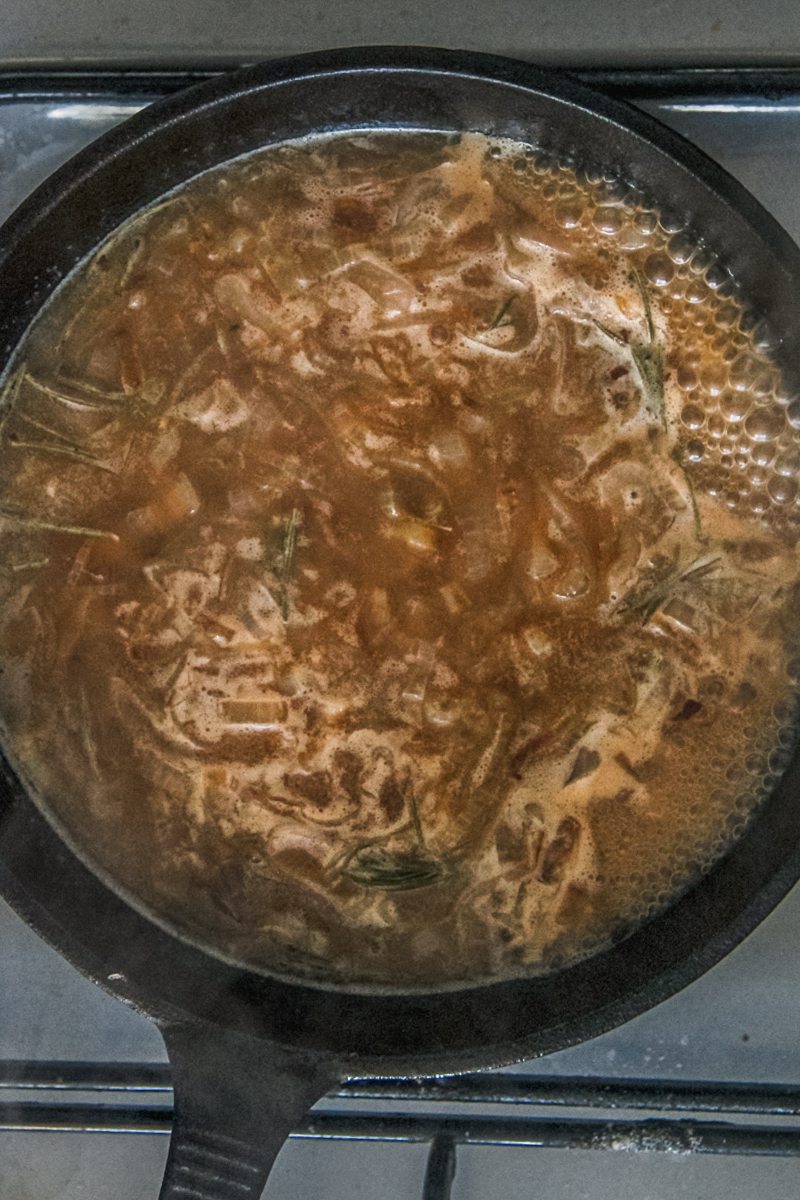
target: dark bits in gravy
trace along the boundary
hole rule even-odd
[[[797,661],[798,405],[742,326],[740,308],[698,265],[697,249],[608,182],[592,183],[509,142],[398,133],[321,139],[270,150],[201,176],[128,224],[73,274],[26,337],[4,386],[0,485],[2,714],[5,747],[45,810],[92,865],[159,920],[228,958],[278,973],[346,985],[437,986],[538,972],[591,951],[666,904],[744,829],[791,734]]]

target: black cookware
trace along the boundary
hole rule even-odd
[[[162,1196],[174,1200],[242,1200],[259,1196],[270,1166],[290,1128],[325,1091],[347,1076],[440,1074],[502,1064],[552,1051],[600,1033],[657,1003],[705,971],[752,929],[800,876],[800,763],[796,754],[755,821],[717,866],[659,915],[604,952],[543,977],[443,992],[371,994],[296,985],[234,967],[166,932],[119,897],[66,845],[31,800],[7,763],[0,781],[0,890],[31,925],[86,975],[154,1018],[164,1034],[175,1079],[175,1124]],[[62,278],[112,230],[153,199],[198,172],[255,148],[315,131],[386,127],[481,131],[539,144],[616,171],[667,206],[676,227],[686,223],[719,255],[756,311],[766,318],[784,364],[800,363],[800,250],[746,191],[704,155],[646,115],[592,92],[569,78],[499,57],[417,48],[339,50],[273,62],[214,79],[149,107],[90,146],[47,180],[0,230],[0,364],[7,362],[24,330]]]

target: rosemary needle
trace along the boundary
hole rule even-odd
[[[284,522],[280,552],[277,560],[276,571],[279,587],[279,606],[283,620],[288,620],[289,605],[288,586],[292,574],[297,540],[297,532],[302,520],[302,514],[298,508],[293,508],[289,518]]]
[[[86,391],[97,397],[100,402],[96,403],[82,395],[78,396],[70,396],[59,391],[55,388],[38,380],[26,371],[23,381],[50,398],[68,406],[88,409],[101,412],[119,412],[119,401],[130,398],[121,393],[102,393],[97,389],[84,385],[65,380],[67,386],[74,387],[78,390]]]
[[[487,328],[487,332],[499,328],[505,317],[508,313],[512,305],[518,298],[517,294],[513,293],[504,302]]]
[[[40,421],[37,420],[24,413],[20,412],[15,414],[17,419],[34,428],[46,433],[76,450],[80,450],[79,446],[68,439],[65,435]]]
[[[41,559],[18,563],[11,564],[11,570],[16,573],[28,570],[40,569],[49,564],[49,556]]]
[[[16,448],[63,456],[75,461],[90,465],[106,472],[113,473],[112,469],[106,464],[99,462],[93,454],[83,451],[68,443],[36,441],[27,441],[11,435],[7,441]]]
[[[0,519],[12,521],[26,527],[46,531],[57,532],[93,538],[106,539],[118,542],[120,536],[111,531],[76,525],[61,524],[0,509]]]

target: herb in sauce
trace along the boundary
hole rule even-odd
[[[489,325],[488,326],[489,331],[513,324],[510,320],[505,320],[513,303],[518,299],[517,293],[513,293],[503,303]]]
[[[419,889],[441,882],[448,872],[446,864],[418,850],[392,853],[379,846],[358,848],[341,870],[354,882],[364,887],[383,889],[389,891]]]
[[[673,285],[661,285],[668,236],[634,203],[605,212],[604,190],[563,163],[544,168],[515,143],[392,132],[324,137],[266,150],[197,178],[114,233],[62,288],[23,340],[0,393],[0,718],[4,748],[83,856],[160,921],[229,961],[325,984],[411,989],[520,976],[589,955],[644,919],[711,864],[753,813],[790,692],[789,668],[797,653],[798,433],[777,401],[781,370],[741,331],[739,302],[698,286],[696,271],[672,262]]]
[[[640,271],[635,269],[633,275],[642,303],[647,335],[646,339],[634,338],[629,340],[596,319],[594,324],[605,336],[629,350],[642,384],[645,409],[666,431],[667,427],[664,387],[664,353],[662,345],[657,339],[650,297],[646,282]]]
[[[297,533],[301,524],[302,516],[299,509],[293,508],[290,516],[281,522],[280,546],[275,570],[278,582],[278,602],[282,617],[284,621],[288,620],[289,612],[289,585],[292,579],[297,541]]]

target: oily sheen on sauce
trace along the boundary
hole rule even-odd
[[[159,921],[226,958],[283,975],[342,986],[438,987],[540,972],[592,952],[666,904],[740,834],[786,759],[794,734],[797,644],[800,406],[750,331],[735,291],[700,242],[662,227],[658,212],[612,179],[584,173],[514,142],[398,132],[319,138],[262,151],[198,177],[127,224],[73,273],[26,335],[4,384],[0,457],[0,711],[5,749],[43,808],[91,865]]]

